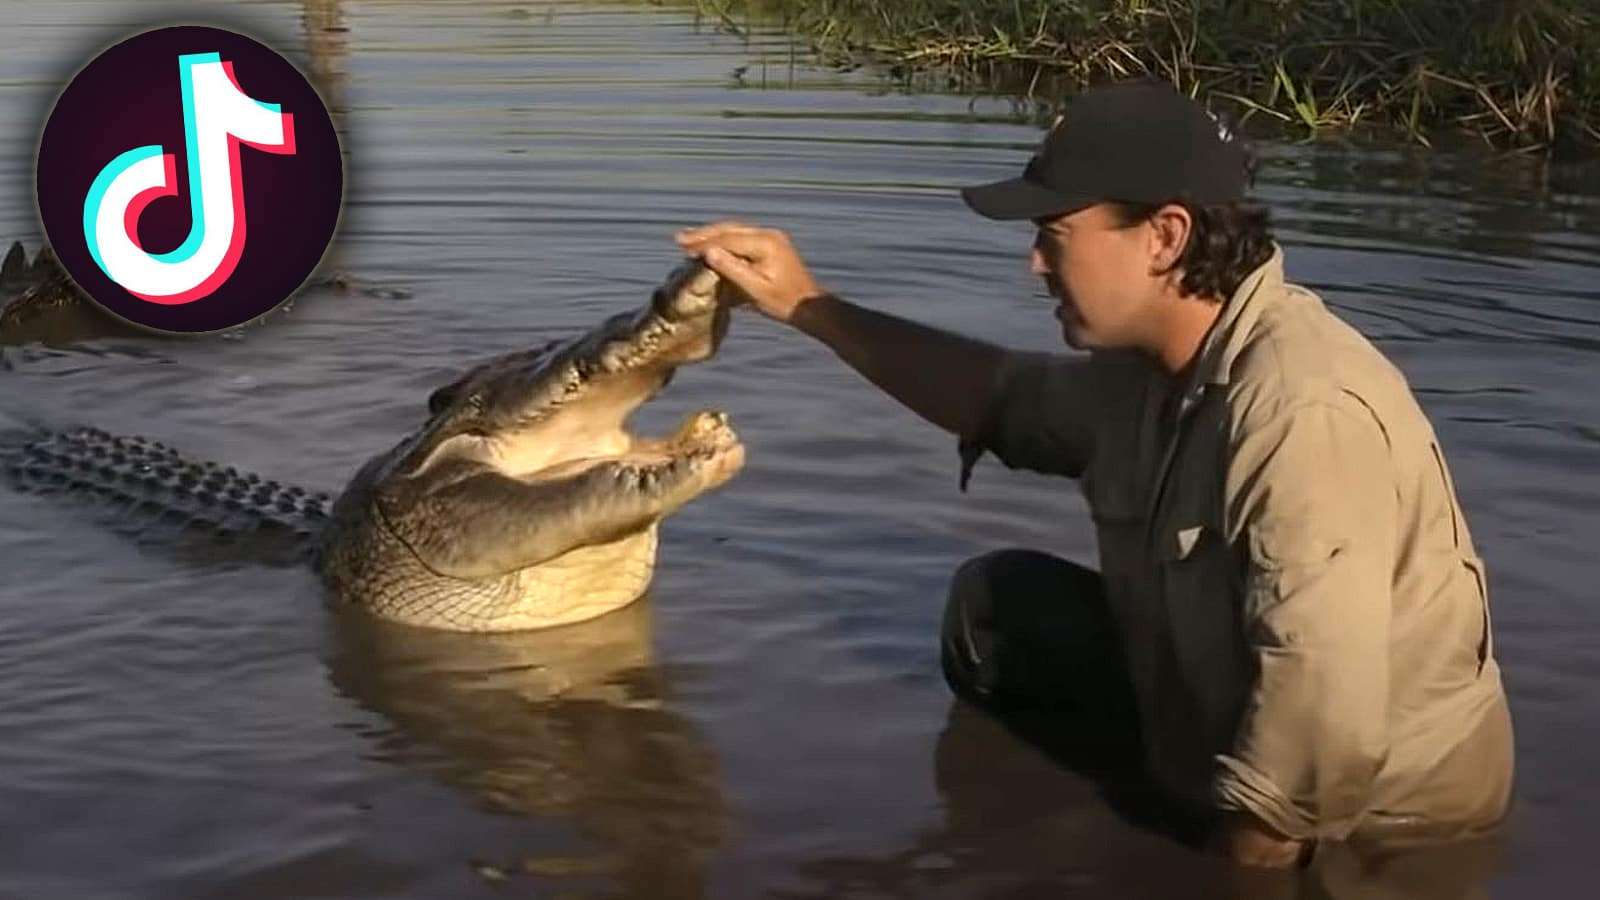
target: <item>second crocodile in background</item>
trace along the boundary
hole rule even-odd
[[[546,627],[588,619],[628,604],[643,594],[653,575],[659,522],[691,499],[726,482],[741,468],[745,452],[722,412],[692,414],[671,437],[639,438],[623,428],[627,417],[668,382],[677,366],[713,356],[727,330],[732,294],[704,264],[690,260],[673,271],[642,310],[613,316],[579,338],[492,358],[430,396],[427,419],[394,447],[363,465],[331,508],[326,498],[211,464],[190,461],[163,445],[85,428],[39,436],[3,455],[13,481],[23,488],[86,489],[233,533],[260,527],[294,530],[317,543],[317,566],[336,598],[406,624],[459,631],[502,631]]]

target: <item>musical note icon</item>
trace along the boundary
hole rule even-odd
[[[230,278],[243,252],[247,233],[240,156],[241,145],[276,154],[295,154],[293,116],[274,104],[253,99],[241,89],[230,61],[223,61],[218,52],[179,55],[191,227],[185,239],[175,250],[151,254],[140,245],[137,223],[151,201],[178,193],[175,157],[160,145],[145,145],[120,153],[98,172],[83,203],[83,230],[92,259],[108,277],[134,295],[154,303],[172,305],[189,303],[212,294]]]

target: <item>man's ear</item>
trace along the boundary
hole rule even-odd
[[[1151,237],[1152,274],[1160,274],[1172,271],[1182,257],[1193,227],[1193,221],[1188,210],[1180,204],[1171,203],[1161,206],[1149,219],[1152,226]]]

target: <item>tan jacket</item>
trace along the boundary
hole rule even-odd
[[[1437,439],[1401,373],[1308,290],[1283,282],[1281,249],[1229,298],[1183,385],[1141,353],[1104,352],[1078,356],[1012,353],[997,380],[987,425],[971,445],[992,451],[1008,466],[1079,477],[1097,527],[1102,574],[1121,630],[1139,702],[1147,765],[1156,778],[1181,796],[1222,808],[1248,810],[1290,837],[1340,838],[1352,834],[1468,832],[1500,820],[1508,803],[1512,770],[1511,727],[1490,634],[1486,581]]]

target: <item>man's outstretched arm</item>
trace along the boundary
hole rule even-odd
[[[1008,353],[1004,348],[852,304],[824,290],[815,281],[784,231],[731,222],[720,222],[679,232],[676,239],[686,253],[701,256],[712,269],[744,292],[765,315],[791,325],[826,344],[852,368],[926,420],[961,437],[977,436]]]

